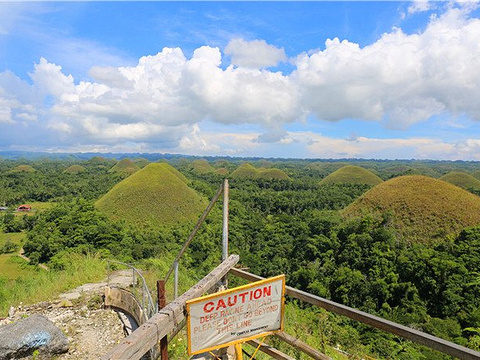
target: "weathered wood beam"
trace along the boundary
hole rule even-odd
[[[280,331],[273,334],[277,337],[293,347],[303,352],[312,358],[316,360],[332,360],[330,357],[324,354],[305,343],[298,339],[288,334],[283,331]]]
[[[480,352],[476,351],[417,330],[393,322],[335,302],[308,293],[288,286],[286,286],[286,295],[293,297],[335,313],[346,316],[352,319],[377,328],[436,350],[463,360],[480,360]],[[258,281],[264,278],[233,267],[230,271],[231,274],[241,277],[250,281]]]
[[[202,295],[213,287],[222,277],[226,275],[231,268],[239,261],[239,255],[231,255],[211,272],[195,285],[177,299],[166,306],[141,326],[103,357],[104,360],[111,359],[139,359],[165,336],[173,330],[185,317],[185,304],[187,300],[193,299]]]
[[[287,355],[272,347],[267,344],[261,343],[259,341],[255,340],[254,340],[247,341],[248,344],[256,348],[260,347],[259,348],[259,350],[270,356],[274,359],[281,360],[296,360],[288,355]]]

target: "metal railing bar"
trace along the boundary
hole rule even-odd
[[[174,261],[174,263],[179,261],[179,260],[193,239],[202,224],[203,223],[213,207],[215,203],[223,192],[223,184],[222,184],[199,219],[194,229],[182,247],[180,251]],[[174,264],[172,264],[165,277],[164,281],[167,282],[171,274],[174,269]]]
[[[286,295],[290,296],[325,309],[332,312],[342,315],[401,337],[463,360],[480,360],[480,352],[476,351],[434,336],[393,322],[364,312],[308,293],[288,286],[286,286]],[[264,278],[233,267],[230,271],[231,274],[241,277],[250,281],[256,281],[264,279]]]

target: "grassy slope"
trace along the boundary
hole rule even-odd
[[[5,278],[11,280],[15,279],[21,276],[31,275],[35,273],[31,267],[26,266],[27,262],[16,255],[20,252],[18,250],[12,253],[4,254],[0,254],[0,276]],[[22,242],[25,237],[25,233],[0,233],[0,248],[8,241],[19,245],[19,250]]]
[[[290,179],[288,175],[283,171],[279,169],[275,168],[272,168],[268,169],[259,169],[259,171],[257,175],[257,178],[267,179],[288,180]]]
[[[254,167],[251,165],[247,163],[243,163],[236,169],[232,172],[230,176],[232,179],[239,178],[255,178],[257,175],[258,170]]]
[[[200,160],[194,160],[191,165],[193,170],[198,173],[202,174],[211,173],[215,172],[216,169],[207,161],[202,159],[198,159]]]
[[[361,167],[357,166],[348,165],[341,168],[332,173],[323,179],[320,183],[321,185],[328,184],[337,184],[341,183],[356,184],[363,184],[375,186],[383,182],[383,180],[379,177],[370,171]]]
[[[109,192],[96,202],[97,208],[113,219],[123,219],[130,223],[141,225],[151,224],[156,226],[164,224],[170,224],[194,221],[202,214],[208,202],[186,185],[178,171],[165,163],[153,163],[127,178],[112,188]]]
[[[32,173],[36,171],[34,168],[29,165],[20,165],[10,170],[11,173],[16,173],[21,172]]]
[[[72,165],[63,171],[64,173],[75,174],[81,173],[86,171],[86,170],[83,166],[79,165]]]
[[[466,173],[458,172],[450,172],[439,179],[447,182],[465,189],[480,189],[480,181],[471,175]]]
[[[122,159],[109,170],[109,172],[113,172],[118,173],[124,175],[130,175],[140,170],[140,167],[135,164],[134,162],[129,159]]]
[[[380,214],[386,212],[391,212],[393,216],[391,222],[395,229],[408,240],[428,242],[439,236],[457,232],[463,228],[480,224],[480,198],[458,187],[437,179],[417,175],[398,177],[383,183],[370,190],[343,211],[345,216],[355,216],[369,214]]]

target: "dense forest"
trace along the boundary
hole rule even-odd
[[[249,160],[259,174],[267,174],[266,168],[282,171],[282,178],[263,176],[234,176],[234,172],[243,161],[233,159],[207,159],[213,170],[201,171],[193,165],[195,159],[173,158],[168,162],[185,176],[190,187],[207,199],[211,199],[222,182],[225,172],[230,173],[230,253],[239,253],[241,264],[262,277],[286,274],[288,285],[429,333],[480,351],[480,227],[473,226],[439,236],[433,242],[404,238],[392,225],[392,213],[346,217],[342,211],[374,186],[369,184],[330,181],[321,185],[322,180],[344,166],[353,165],[367,169],[384,181],[398,176],[417,174],[438,178],[455,171],[477,176],[480,169],[480,163],[468,162],[344,160],[338,161],[281,160]],[[0,205],[9,208],[0,213],[1,230],[6,233],[25,232],[27,237],[22,247],[34,263],[47,263],[54,269],[62,270],[68,267],[68,253],[97,253],[106,258],[113,258],[132,263],[177,252],[194,226],[188,222],[158,226],[138,225],[125,221],[115,221],[96,208],[95,202],[130,174],[111,171],[116,162],[108,159],[81,160],[73,159],[53,160],[44,158],[35,160],[0,160]],[[449,357],[355,322],[292,302],[296,310],[308,315],[311,326],[322,332],[322,343],[339,346],[354,357],[366,354],[374,357],[396,359],[445,359]],[[199,273],[206,273],[219,263],[221,248],[221,207],[216,206],[196,237],[182,262]],[[18,204],[34,202],[50,203],[44,210],[21,216],[12,212]],[[477,195],[480,190],[469,183],[465,190]],[[64,171],[72,165],[82,166],[82,171]]]

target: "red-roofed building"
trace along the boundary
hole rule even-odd
[[[24,204],[17,207],[19,208],[15,209],[18,211],[28,212],[32,210],[31,205]]]

